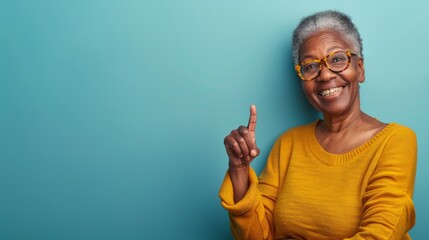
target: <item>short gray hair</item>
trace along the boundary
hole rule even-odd
[[[293,33],[293,47],[292,52],[294,64],[298,64],[299,60],[299,51],[302,45],[307,38],[316,33],[325,30],[333,30],[341,34],[345,39],[349,41],[352,45],[357,54],[361,57],[363,57],[362,50],[362,40],[359,33],[357,29],[351,20],[351,18],[347,15],[338,11],[329,10],[327,11],[318,12],[312,15],[303,18],[299,24],[296,28]]]

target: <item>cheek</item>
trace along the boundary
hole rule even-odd
[[[362,72],[360,68],[359,67],[356,62],[353,62],[350,66],[344,73],[343,78],[347,80],[349,82],[360,82],[361,80]]]
[[[302,81],[302,85],[301,83],[302,89],[303,91],[306,96],[309,97],[307,96],[313,92],[314,84],[311,83],[313,82],[308,82]]]

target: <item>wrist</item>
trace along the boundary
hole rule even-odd
[[[231,163],[231,160],[229,163],[229,169],[235,171],[237,171],[248,170],[249,166],[249,164],[244,162],[242,162],[238,164]]]

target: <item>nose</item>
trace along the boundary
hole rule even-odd
[[[328,81],[336,77],[336,73],[332,72],[327,66],[327,65],[325,61],[324,60],[321,64],[320,69],[319,76],[314,80],[319,81]]]

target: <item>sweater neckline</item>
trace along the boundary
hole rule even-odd
[[[319,160],[323,163],[327,165],[340,165],[345,164],[355,159],[362,153],[374,144],[379,139],[392,129],[397,123],[389,123],[381,130],[363,144],[356,148],[348,152],[340,154],[331,153],[325,150],[320,144],[316,137],[315,133],[317,124],[321,120],[319,119],[312,123],[309,133],[309,145],[313,153],[317,155]]]

